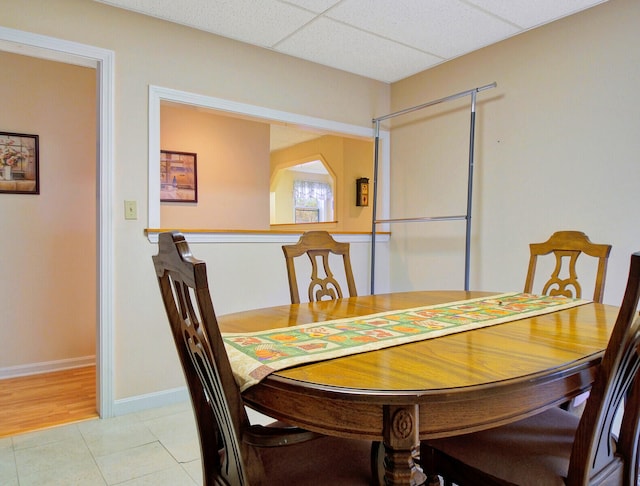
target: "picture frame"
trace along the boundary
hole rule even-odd
[[[197,203],[198,199],[197,176],[197,153],[175,151],[161,150],[160,165],[160,198],[161,202]]]
[[[0,193],[17,194],[39,194],[39,136],[37,135],[8,132],[0,132]]]

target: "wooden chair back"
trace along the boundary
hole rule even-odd
[[[159,234],[159,253],[152,258],[171,330],[188,386],[196,419],[202,460],[203,482],[205,486],[239,486],[273,484],[379,484],[381,479],[371,460],[371,441],[328,437],[278,421],[266,425],[250,424],[240,390],[235,380],[215,314],[208,286],[206,266],[204,262],[194,258],[183,235],[177,232]]]
[[[640,319],[636,312],[640,296],[640,252],[632,254],[628,281],[619,314],[583,413],[574,439],[567,480],[567,485],[604,484],[599,481],[606,477],[606,484],[636,484],[638,480],[638,445],[640,430],[640,328]],[[619,438],[615,440],[614,419],[619,406],[625,402]]]
[[[342,256],[344,266],[344,270],[349,296],[357,296],[357,293],[350,260],[350,243],[337,242],[327,231],[310,231],[304,233],[296,244],[282,246],[285,257],[291,300],[293,304],[300,303],[300,299],[295,267],[295,258],[307,254],[312,265],[311,280],[308,289],[308,298],[310,302],[325,300],[332,300],[343,297],[343,292],[330,267],[329,258],[331,254]],[[321,266],[324,276],[319,272]]]
[[[209,292],[205,262],[194,258],[183,235],[179,233],[162,233],[159,237],[159,251],[153,260],[164,304],[175,343],[188,386],[197,423],[202,457],[204,485],[229,484],[237,485],[248,484],[248,474],[243,462],[244,448],[241,438],[244,430],[250,425],[239,389],[235,382],[219,329]]]
[[[593,301],[601,303],[603,298],[606,272],[608,259],[611,249],[611,245],[605,244],[593,244],[583,232],[575,231],[560,231],[554,233],[546,242],[530,244],[530,257],[524,292],[528,293],[532,292],[538,257],[553,253],[555,257],[555,267],[550,278],[546,282],[543,287],[542,294],[549,295],[559,295],[578,298],[582,298],[582,290],[576,271],[576,262],[581,253],[598,259],[598,263],[593,297]],[[562,279],[563,263],[568,257],[568,277]]]

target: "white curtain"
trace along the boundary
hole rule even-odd
[[[329,184],[322,182],[310,181],[294,180],[294,199],[297,201],[301,199],[314,199],[324,201],[332,199],[332,194],[331,187]]]

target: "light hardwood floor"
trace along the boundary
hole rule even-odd
[[[0,438],[55,426],[99,417],[96,410],[96,371],[95,366],[0,380]]]

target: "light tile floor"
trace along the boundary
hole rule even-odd
[[[121,485],[126,486],[192,486],[202,484],[201,462],[195,422],[189,401],[184,403],[108,419],[98,419],[0,439],[0,486],[70,486],[74,485],[91,486]]]

